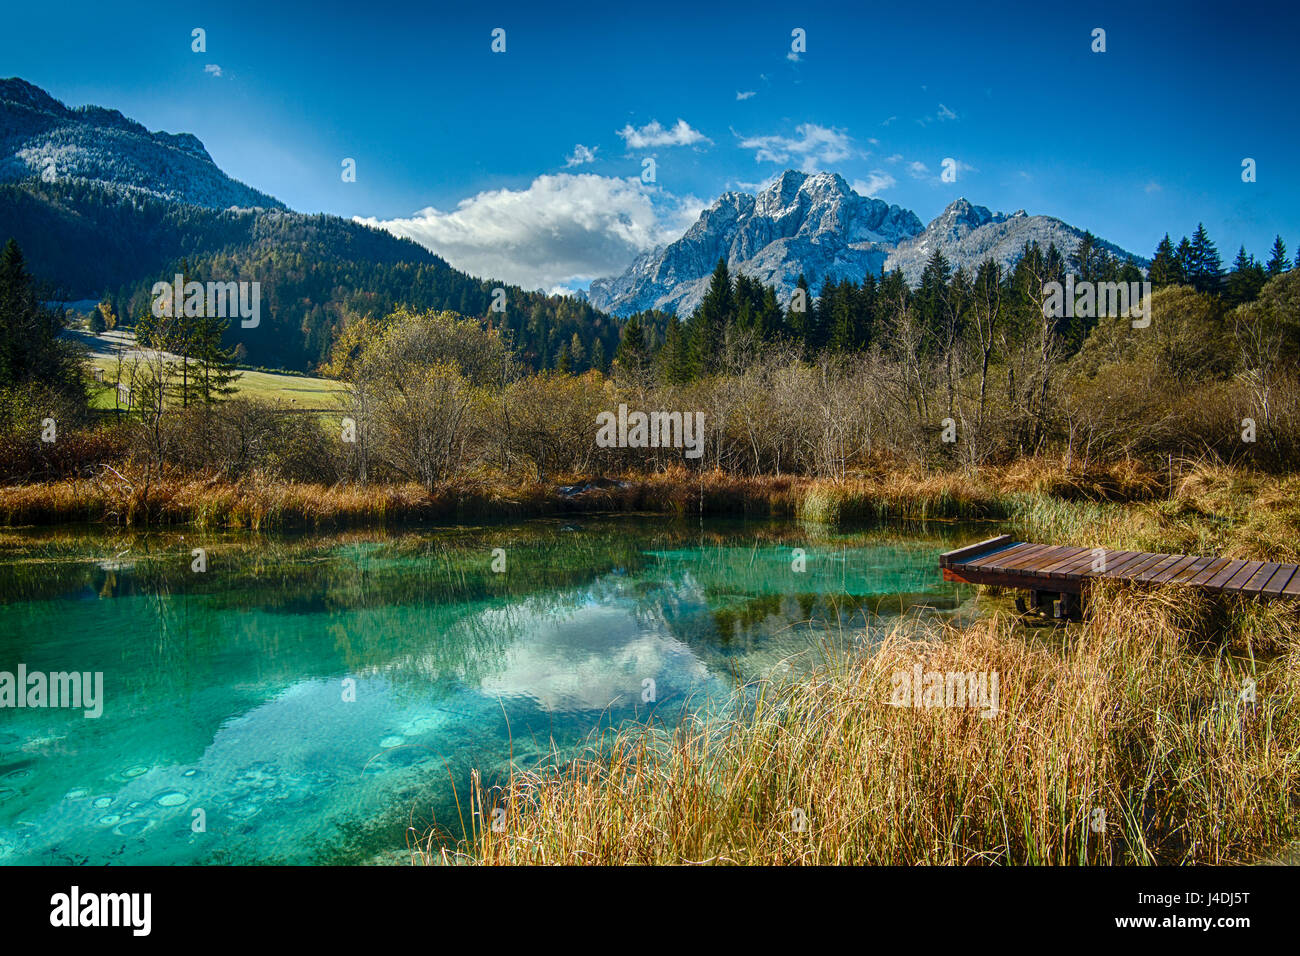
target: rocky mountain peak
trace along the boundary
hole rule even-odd
[[[596,307],[622,315],[651,307],[686,315],[700,303],[718,258],[725,259],[731,272],[741,272],[777,288],[779,297],[788,297],[801,273],[815,290],[824,280],[846,278],[859,282],[865,274],[897,269],[914,285],[934,249],[939,248],[954,266],[974,268],[989,257],[1009,267],[1029,240],[1073,250],[1083,232],[1051,217],[1029,216],[1021,209],[1009,217],[959,197],[925,227],[912,211],[855,193],[840,174],[786,170],[756,195],[728,191],[707,209],[679,240],[641,256],[620,276],[593,281],[587,296]],[[1140,261],[1114,246],[1113,253]]]

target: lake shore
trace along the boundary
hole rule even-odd
[[[501,821],[460,835],[443,829],[425,835],[416,859],[425,863],[552,864],[1184,865],[1263,862],[1284,851],[1300,835],[1297,696],[1300,629],[1294,607],[1239,605],[1224,609],[1189,591],[1144,592],[1108,588],[1095,595],[1089,622],[1062,630],[1029,630],[1004,613],[964,626],[899,627],[873,654],[828,645],[821,665],[797,679],[766,678],[749,686],[736,714],[669,727],[645,722],[596,740],[580,758],[515,769],[501,787],[478,785],[470,797],[478,819]],[[919,669],[930,675],[996,675],[997,707],[954,705],[950,699],[898,700],[898,689]]]
[[[199,530],[393,527],[424,522],[506,519],[562,514],[637,512],[675,515],[782,517],[848,526],[877,521],[994,520],[1014,522],[1024,532],[1058,544],[1215,554],[1242,559],[1296,560],[1300,553],[1300,475],[1273,475],[1218,465],[1197,464],[1173,480],[1126,462],[1085,472],[1067,471],[1057,462],[1029,459],[1010,465],[966,471],[877,470],[835,480],[786,475],[755,477],[680,469],[651,474],[522,481],[495,476],[450,480],[429,490],[417,484],[315,484],[223,479],[182,474],[156,478],[139,471],[102,469],[98,477],[0,486],[0,525],[12,527],[91,523],[128,528],[192,527]]]

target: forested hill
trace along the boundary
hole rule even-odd
[[[152,283],[173,277],[184,262],[192,279],[261,282],[261,325],[255,329],[231,328],[226,340],[248,364],[306,371],[323,361],[342,326],[359,316],[381,317],[399,306],[456,311],[508,330],[524,361],[534,368],[604,366],[618,345],[618,325],[588,303],[467,276],[415,243],[339,217],[291,212],[273,199],[223,177],[194,136],[152,133],[115,112],[91,107],[71,111],[29,83],[0,80],[0,242],[15,237],[33,274],[60,300],[108,299],[116,316],[128,323],[148,308]],[[223,189],[259,202],[256,207],[219,208],[210,199]],[[75,164],[45,163],[42,157],[65,157],[70,153],[51,146],[76,143]],[[505,313],[490,312],[495,287],[505,289]]]

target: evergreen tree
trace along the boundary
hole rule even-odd
[[[696,375],[710,374],[717,369],[727,328],[732,318],[734,304],[732,284],[725,260],[720,258],[712,275],[709,288],[690,322],[690,351],[692,372]]]
[[[205,404],[212,404],[230,396],[236,391],[236,383],[241,374],[236,371],[236,347],[223,348],[223,339],[230,320],[214,316],[205,316],[197,320],[192,330],[192,353],[196,363],[196,384],[194,389],[196,397]]]
[[[822,286],[811,313],[805,337],[805,356],[816,355],[828,345],[833,321],[832,314],[835,287],[829,274],[823,280]]]
[[[1290,264],[1288,260],[1286,247],[1280,235],[1277,235],[1271,251],[1271,255],[1266,267],[1266,273],[1270,279],[1289,270]]]
[[[629,319],[624,327],[619,348],[616,354],[615,361],[623,368],[632,374],[639,374],[646,368],[650,360],[649,351],[646,343],[644,329],[638,316],[634,314]]]
[[[768,286],[763,288],[763,294],[758,316],[757,331],[761,340],[770,342],[784,334],[784,315],[776,297],[775,288]]]
[[[568,347],[569,354],[572,370],[576,372],[584,370],[587,366],[585,365],[586,357],[586,351],[581,339],[577,332],[574,332],[570,340]]]
[[[1226,297],[1231,304],[1241,304],[1255,299],[1267,278],[1263,268],[1247,252],[1242,244],[1235,259],[1232,271],[1227,277],[1224,288]]]
[[[1150,267],[1148,277],[1153,289],[1157,289],[1168,286],[1183,284],[1185,280],[1182,271],[1179,260],[1168,233],[1166,233],[1158,245]]]
[[[828,318],[829,324],[828,345],[831,351],[842,354],[856,350],[859,344],[859,335],[856,321],[856,287],[848,279],[843,279],[832,291]]]
[[[917,306],[929,349],[935,349],[944,337],[944,328],[948,324],[953,304],[950,297],[949,283],[951,276],[951,264],[937,247],[930,257],[923,271],[917,293]]]
[[[603,374],[607,369],[607,360],[605,348],[603,340],[598,336],[594,339],[591,350],[590,363],[591,368],[600,372]]]
[[[1203,223],[1200,223],[1193,235],[1190,246],[1190,262],[1188,272],[1188,277],[1192,285],[1199,291],[1210,293],[1219,293],[1223,284],[1223,271],[1222,262],[1214,243],[1209,238]]]
[[[85,400],[85,387],[81,371],[81,357],[76,346],[60,338],[66,322],[64,311],[49,308],[43,305],[17,242],[11,238],[0,253],[0,389],[29,385],[42,386],[82,404]]]
[[[662,379],[671,384],[684,384],[690,381],[692,377],[690,343],[687,337],[687,331],[681,324],[676,315],[671,315],[666,326],[664,344],[659,354],[660,372]]]
[[[815,305],[811,290],[805,276],[801,273],[796,282],[796,286],[786,313],[785,330],[792,339],[806,350],[810,329],[813,323],[812,313]]]
[[[1177,272],[1181,279],[1182,284],[1192,284],[1193,253],[1190,240],[1185,235],[1181,240],[1175,252],[1175,259],[1177,266]]]

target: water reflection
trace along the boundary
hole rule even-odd
[[[451,785],[462,787],[475,767],[489,779],[508,767],[578,743],[599,724],[653,713],[668,722],[822,640],[828,630],[862,636],[900,612],[955,613],[971,595],[939,578],[936,555],[970,531],[833,533],[794,524],[707,521],[703,527],[623,515],[568,524],[556,521],[410,532],[271,537],[170,535],[124,538],[66,532],[0,536],[0,670],[103,671],[106,703],[98,721],[62,710],[0,710],[0,862],[359,862],[400,856],[413,816],[455,822]],[[190,548],[208,549],[208,572],[192,573]],[[491,572],[491,551],[506,549],[507,573]]]

